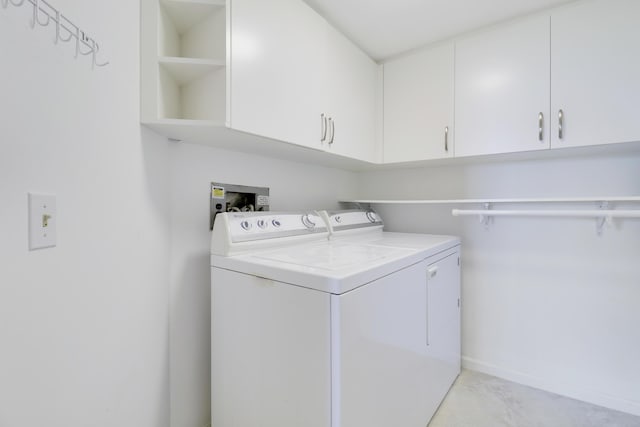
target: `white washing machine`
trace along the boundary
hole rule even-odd
[[[218,214],[213,230],[211,263],[212,291],[212,427],[425,427],[460,371],[460,241],[457,237],[383,232],[381,219],[375,213],[362,211],[299,213],[255,212]]]

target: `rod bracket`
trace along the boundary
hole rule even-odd
[[[597,235],[600,236],[603,234],[603,230],[605,225],[609,227],[613,225],[613,220],[611,215],[604,215],[596,217],[596,227]],[[607,201],[599,201],[596,209],[603,210],[610,210],[610,203]]]
[[[483,214],[479,215],[479,222],[484,226],[485,230],[489,230],[490,225],[493,221],[493,216],[489,215],[481,215]],[[491,209],[491,204],[489,203],[483,203],[483,206],[484,210],[488,210],[487,211]]]

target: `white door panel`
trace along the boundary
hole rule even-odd
[[[453,43],[447,43],[388,62],[384,64],[384,162],[388,163],[453,157],[454,145],[454,47]],[[445,129],[449,130],[445,137]]]
[[[456,83],[455,104],[456,138],[455,153],[457,157],[464,156],[536,150],[549,148],[548,132],[550,96],[549,92],[550,82],[549,72],[550,68],[550,32],[548,16],[536,16],[477,34],[456,42],[456,64],[455,79]],[[542,112],[544,125],[542,135],[539,134],[539,116]]]
[[[640,2],[636,0],[597,0],[580,2],[573,6],[561,9],[552,13],[551,24],[552,107],[551,112],[553,116],[551,138],[553,148],[634,141],[640,141],[640,29],[638,22],[640,15]],[[563,135],[560,139],[558,116],[560,110],[564,112]]]
[[[231,0],[231,128],[296,144],[320,149],[320,115],[326,107],[324,86],[326,57],[326,22],[301,0]]]
[[[377,74],[377,65],[348,39],[332,27],[327,24],[327,66],[326,87],[329,98],[327,113],[332,118],[332,144],[325,143],[325,149],[334,153],[362,160],[373,161],[374,155],[375,125],[375,94]]]

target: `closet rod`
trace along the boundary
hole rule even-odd
[[[468,210],[452,209],[452,216],[481,216],[485,217],[492,216],[508,216],[531,217],[575,217],[600,218],[604,217],[613,218],[640,218],[640,210],[551,210]]]

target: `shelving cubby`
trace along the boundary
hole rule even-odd
[[[199,121],[223,125],[226,118],[226,0],[143,0],[143,75],[142,79],[143,95],[142,121],[179,123],[182,119],[186,125]]]

